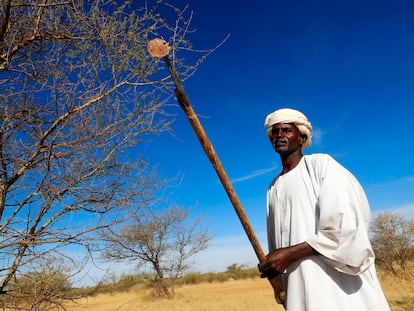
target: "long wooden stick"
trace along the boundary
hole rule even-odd
[[[214,149],[212,144],[208,138],[205,131],[193,109],[188,97],[184,89],[176,71],[169,60],[168,56],[164,56],[163,58],[170,72],[171,76],[176,88],[175,93],[178,102],[183,110],[189,121],[205,153],[210,161],[216,172],[229,198],[250,242],[260,263],[265,260],[265,255],[241,204],[236,194],[231,182],[226,173]],[[269,279],[275,294],[279,301],[284,305],[285,299],[285,295],[276,279]]]

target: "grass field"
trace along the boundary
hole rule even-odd
[[[159,311],[163,310],[176,311],[240,311],[244,310],[255,311],[269,310],[280,311],[284,310],[282,306],[276,304],[273,298],[272,288],[266,279],[254,278],[253,279],[233,280],[224,282],[208,283],[204,283],[193,285],[186,285],[176,289],[176,297],[171,300],[151,300],[147,292],[137,288],[125,293],[107,294],[103,294],[93,297],[83,298],[75,303],[67,306],[67,311],[134,311],[138,310],[149,311]],[[414,310],[414,283],[411,277],[403,279],[394,277],[388,273],[380,272],[378,273],[385,294],[391,306],[392,311],[410,311]]]
[[[182,311],[236,311],[247,310],[251,311],[268,310],[284,310],[282,307],[277,305],[273,298],[272,289],[268,281],[258,278],[253,279],[249,279],[212,283],[205,283],[193,285],[186,285],[176,289],[176,295],[174,299],[151,300],[147,293],[136,289],[126,293],[119,293],[111,295],[106,294],[98,295],[94,297],[83,298],[76,303],[79,305],[72,305],[67,307],[67,311],[82,311],[86,310],[97,311],[134,311],[138,310],[153,311],[159,310]]]

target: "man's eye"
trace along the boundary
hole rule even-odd
[[[283,134],[290,133],[292,132],[292,129],[290,128],[281,128],[279,129],[272,129],[271,132],[272,135],[275,135],[279,133],[285,133]]]

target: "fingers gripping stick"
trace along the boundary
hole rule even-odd
[[[164,59],[176,88],[175,93],[177,100],[187,117],[204,151],[216,172],[228,196],[239,219],[252,246],[260,263],[265,260],[265,255],[240,202],[228,177],[215,151],[191,105],[176,71],[169,60],[168,55],[170,48],[164,40],[158,38],[149,41],[147,48],[150,54],[154,57],[159,57]],[[285,301],[285,295],[276,279],[268,279],[274,289],[275,295],[283,305]]]

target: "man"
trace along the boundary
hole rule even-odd
[[[377,311],[390,310],[377,279],[374,262],[374,255],[369,241],[368,230],[370,214],[369,205],[363,189],[353,175],[327,154],[303,155],[302,150],[311,145],[312,129],[311,123],[301,112],[291,109],[280,109],[268,115],[265,121],[267,136],[276,152],[280,155],[282,170],[269,186],[267,194],[267,218],[269,253],[259,267],[263,277],[277,278],[286,294],[285,306],[287,311],[363,311],[368,310]]]

